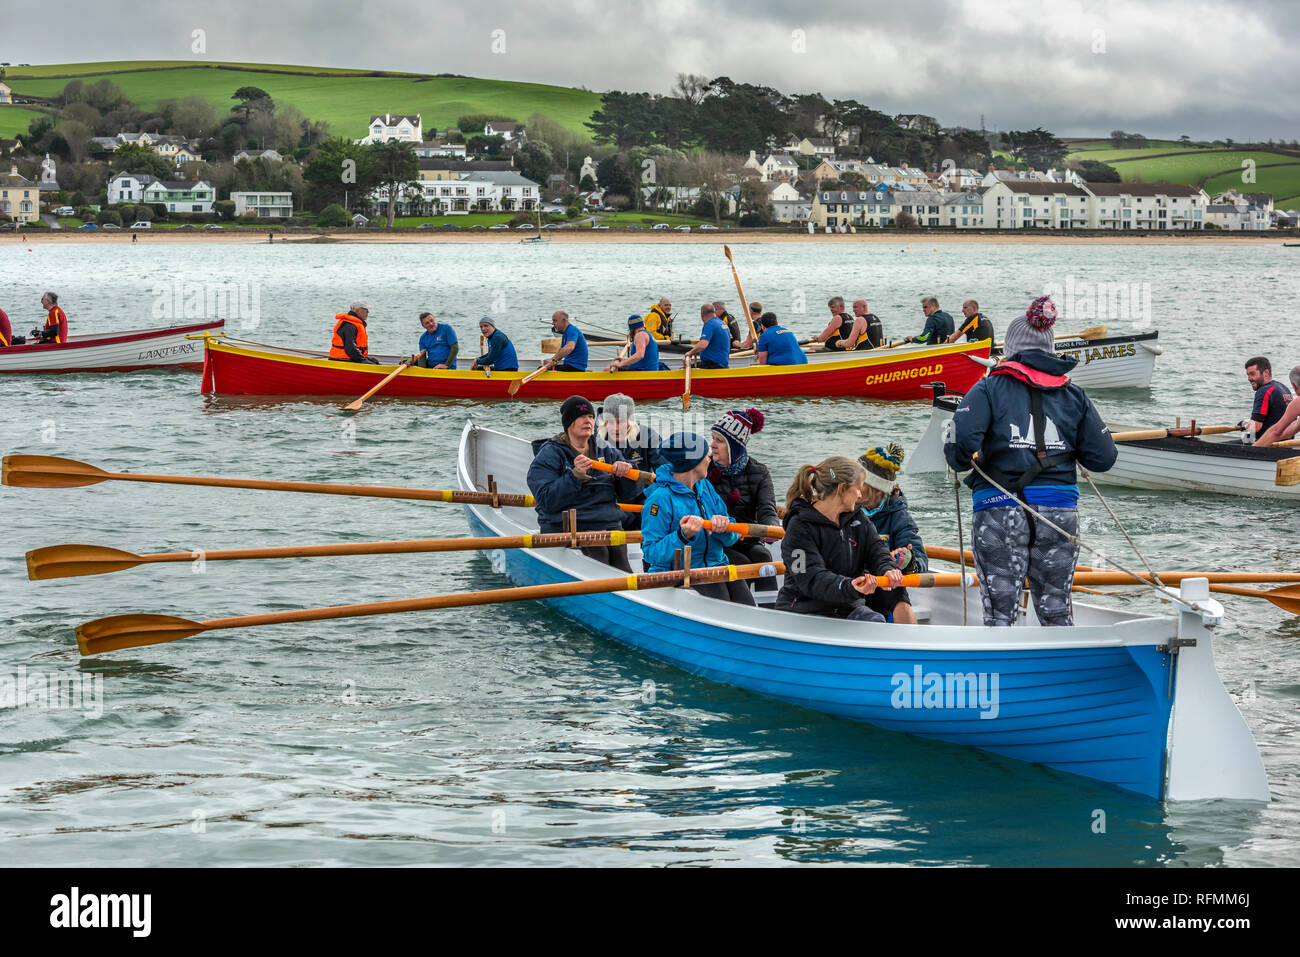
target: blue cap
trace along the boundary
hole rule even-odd
[[[689,472],[708,456],[710,451],[710,443],[697,433],[680,431],[670,436],[660,444],[659,450],[675,474]]]
[[[628,326],[629,330],[639,328],[644,326],[643,318],[639,315],[631,315],[628,319]]]

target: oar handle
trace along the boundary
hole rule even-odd
[[[978,577],[971,573],[962,574],[954,573],[921,573],[917,574],[903,575],[900,587],[916,587],[920,588],[937,587],[951,587],[972,586],[978,583]],[[878,587],[886,587],[890,585],[887,576],[861,576],[854,581],[859,582],[869,577],[874,577]]]

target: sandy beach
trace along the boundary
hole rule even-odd
[[[707,231],[701,232],[602,230],[547,230],[545,237],[548,242],[590,244],[680,244],[861,243],[925,247],[956,243],[1017,245],[1032,244],[1143,244],[1216,243],[1277,245],[1285,241],[1300,242],[1300,230],[1264,234],[1220,231],[1158,234],[1109,233],[1099,234],[1056,233],[1048,231],[1025,233],[966,232],[937,234],[921,232],[876,231],[851,234],[811,234],[795,231]],[[519,232],[500,230],[387,230],[366,229],[319,232],[312,230],[277,232],[274,243],[321,244],[346,243],[494,243],[517,244],[523,239]],[[267,244],[266,231],[179,231],[169,230],[138,231],[138,244]],[[61,244],[131,244],[131,232],[69,231],[32,230],[26,234],[26,245]],[[24,245],[22,232],[0,238],[0,245]]]

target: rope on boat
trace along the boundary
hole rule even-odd
[[[1109,561],[1108,557],[1098,550],[1082,542],[1079,536],[1070,534],[1032,508],[1018,497],[1006,489],[984,471],[977,460],[972,460],[972,468],[1000,492],[1017,502],[1026,513],[1056,531],[1069,542],[1099,557],[1104,561]],[[1155,593],[1163,602],[1173,600],[1168,590],[1147,580],[1116,562],[1110,561],[1115,569],[1134,578],[1139,583]],[[1199,603],[1183,599],[1179,599],[1187,606],[1199,612],[1208,612]]]
[[[1084,476],[1103,505],[1117,526],[1146,568],[1149,575],[1160,585],[1164,586],[1159,577],[1136,544],[1130,536],[1125,527],[1095,484],[1087,470],[1082,470]]]

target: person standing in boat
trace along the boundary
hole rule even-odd
[[[420,337],[418,347],[423,354],[419,360],[419,365],[426,368],[455,370],[458,353],[458,339],[453,329],[445,323],[440,323],[430,311],[420,313],[419,320],[425,331]]]
[[[904,342],[932,345],[946,343],[955,331],[954,321],[948,313],[940,309],[937,298],[933,296],[926,296],[921,299],[922,310],[927,319],[921,335],[904,337]]]
[[[901,576],[875,526],[859,507],[865,489],[866,471],[857,461],[834,455],[815,466],[802,465],[787,492],[785,535],[780,545],[786,569],[785,578],[774,607],[780,610],[862,621],[883,622],[905,604],[910,614],[910,601]],[[888,585],[880,586],[875,576],[886,576]]]
[[[635,420],[635,401],[630,396],[620,393],[615,393],[606,397],[597,415],[597,436],[614,447],[634,469],[652,474],[665,462],[659,451],[660,438],[656,432],[647,425],[643,426]],[[623,527],[630,530],[639,529],[641,525],[641,512],[626,512],[623,518]],[[638,496],[626,504],[641,504],[644,494],[644,489]]]
[[[375,364],[379,361],[368,357],[368,344],[367,319],[370,311],[367,301],[358,301],[351,304],[347,313],[336,315],[328,358],[334,361]]]
[[[784,365],[807,364],[807,356],[800,346],[796,335],[791,331],[780,326],[774,313],[769,312],[761,315],[757,323],[762,330],[757,343],[755,360],[757,364]]]
[[[727,531],[729,520],[725,505],[706,477],[710,464],[709,443],[697,433],[676,432],[659,447],[665,462],[656,472],[656,481],[647,489],[642,517],[642,556],[648,573],[672,570],[676,554],[686,546],[691,546],[691,568],[724,566],[730,564],[725,550],[739,540],[738,533]],[[753,606],[756,602],[747,584],[744,580],[691,586],[698,592],[709,597]]]
[[[12,328],[10,320],[4,310],[0,308],[0,348],[8,347],[12,345],[13,339]]]
[[[472,362],[471,370],[518,371],[518,362],[514,346],[504,332],[498,329],[490,318],[485,317],[479,322],[481,334],[486,338],[487,351]]]
[[[671,300],[665,296],[657,303],[651,306],[644,316],[645,327],[648,333],[658,341],[667,341],[671,339],[672,331]]]
[[[1261,434],[1255,441],[1256,446],[1266,447],[1276,442],[1292,438],[1300,433],[1300,366],[1295,366],[1289,374],[1293,394],[1281,418]]]
[[[726,505],[727,512],[734,522],[775,526],[780,523],[771,476],[767,466],[750,456],[747,448],[750,437],[763,429],[764,413],[751,407],[743,411],[728,411],[711,427],[711,464],[707,478]],[[731,564],[772,562],[771,552],[759,537],[747,537],[724,549]],[[775,590],[775,579],[757,579],[755,587],[760,590]]]
[[[630,465],[616,448],[596,436],[596,412],[592,404],[582,396],[570,396],[561,406],[562,432],[549,439],[536,440],[532,443],[534,456],[525,480],[534,498],[541,533],[564,532],[563,517],[570,509],[577,512],[577,532],[622,530],[623,511],[619,508],[619,502],[631,502],[641,494],[642,483],[626,479]],[[583,554],[629,573],[631,569],[625,545],[600,545],[581,548]],[[604,462],[613,466],[613,474],[592,469],[593,461]]]
[[[898,485],[898,475],[904,459],[903,448],[896,442],[884,447],[874,447],[859,457],[858,461],[866,471],[866,485],[860,507],[875,526],[882,540],[886,545],[896,566],[905,575],[929,572],[928,560],[918,526],[910,514],[906,499]],[[896,606],[894,617],[895,622],[915,623],[914,613],[909,603],[905,608]]]
[[[713,303],[704,303],[700,309],[702,328],[700,339],[685,353],[683,363],[690,362],[695,356],[699,355],[698,367],[704,369],[725,369],[729,367],[729,359],[731,348],[731,337],[724,324],[717,316]]]
[[[850,351],[863,348],[871,348],[867,339],[868,321],[864,315],[851,315],[845,311],[843,297],[837,295],[828,301],[831,317],[828,327],[812,341],[823,342],[828,350]]]
[[[65,345],[68,340],[68,319],[65,312],[58,304],[58,295],[53,292],[47,292],[42,296],[41,303],[42,307],[48,310],[46,320],[43,328],[33,330],[32,336],[41,343]]]
[[[588,364],[588,346],[584,334],[571,321],[568,313],[558,309],[552,316],[552,331],[561,336],[561,345],[552,359],[548,360],[546,364],[553,370],[571,372],[586,372]]]
[[[1116,446],[1098,411],[1082,389],[1069,381],[1067,374],[1078,360],[1056,356],[1052,331],[1058,313],[1050,297],[1035,298],[1025,315],[1014,320],[1007,329],[1004,349],[1005,359],[969,391],[955,412],[944,442],[945,460],[957,472],[974,469],[965,481],[973,493],[972,543],[986,626],[1012,626],[1016,620],[1019,595],[1026,578],[1042,626],[1072,626],[1071,588],[1078,554],[1078,493],[1076,463],[1093,472],[1109,471],[1118,456]],[[1073,541],[1039,520],[1040,515],[1066,531]],[[1012,494],[1002,493],[994,482]]]
[[[947,343],[954,343],[964,334],[968,342],[974,342],[994,339],[994,330],[991,321],[980,312],[977,300],[969,299],[963,303],[962,310],[964,318],[963,324],[946,339]]]
[[[657,371],[662,368],[659,357],[657,340],[647,331],[642,316],[634,315],[628,318],[628,337],[631,343],[630,354],[621,358],[617,358],[607,365],[605,372],[610,373],[618,371]]]
[[[731,338],[731,343],[730,347],[732,351],[742,348],[744,339],[737,319],[726,310],[724,301],[713,301],[715,314],[727,329]]]
[[[1284,416],[1291,394],[1284,384],[1273,379],[1270,360],[1262,356],[1255,356],[1245,362],[1246,375],[1250,384],[1255,391],[1251,417],[1239,424],[1245,431],[1243,442],[1247,443],[1264,434]]]

